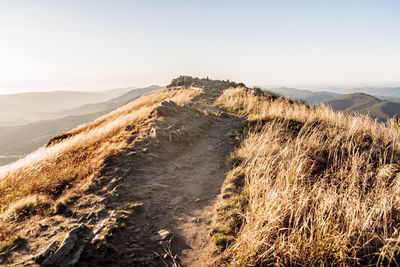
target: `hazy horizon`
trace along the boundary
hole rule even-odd
[[[247,83],[246,85],[250,87],[259,87],[267,89],[280,88],[294,88],[302,90],[318,91],[329,90],[335,93],[335,88],[345,89],[351,89],[368,87],[387,88],[400,87],[400,82],[389,82],[367,83],[358,83],[343,83],[321,84],[298,84],[294,83],[270,84],[255,84]],[[161,86],[166,86],[169,82],[162,84],[149,82],[140,86],[130,85],[118,85],[105,87],[103,86],[94,86],[62,87],[52,87],[48,88],[44,87],[17,88],[13,88],[6,90],[2,91],[0,87],[0,95],[15,94],[25,93],[66,91],[83,92],[98,92],[116,89],[133,88],[142,88],[154,85]],[[203,76],[198,78],[204,78]],[[240,80],[235,82],[241,82]]]
[[[17,1],[4,0],[0,12],[0,33],[3,40],[0,45],[0,94],[25,91],[70,90],[99,90],[131,86],[140,87],[156,84],[164,85],[177,75],[209,76],[215,79],[226,79],[243,82],[249,85],[283,86],[302,85],[371,84],[389,83],[400,84],[400,15],[400,2],[387,0],[381,1],[340,0],[330,1],[214,1],[111,1]]]

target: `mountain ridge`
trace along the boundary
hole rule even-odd
[[[122,89],[114,89],[97,92],[71,91],[32,92],[11,94],[5,95],[0,95],[0,122],[5,126],[17,126],[43,119],[53,119],[52,114],[58,111],[62,111],[66,109],[77,107],[84,104],[106,101],[118,96],[127,90],[132,90],[132,88],[126,88]],[[13,115],[9,118],[11,113]]]
[[[323,103],[331,107],[335,110],[341,111],[348,112],[358,113],[370,116],[374,119],[381,121],[391,120],[390,119],[395,116],[400,116],[400,99],[381,100],[373,96],[363,93],[354,93],[352,94],[344,95],[326,100]]]
[[[398,201],[400,169],[400,129],[397,119],[378,123],[367,116],[333,111],[330,107],[310,105],[233,82],[180,76],[172,81],[168,87],[137,99],[87,124],[54,137],[43,147],[13,164],[0,168],[0,264],[55,266],[160,266],[165,265],[204,266],[261,266],[284,263],[288,265],[359,265],[394,264],[400,259],[397,243],[392,241],[398,232],[400,206]],[[376,98],[363,94],[357,94],[363,101],[355,103],[360,107]],[[375,238],[381,242],[368,242]]]

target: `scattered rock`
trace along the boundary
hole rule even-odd
[[[166,239],[171,236],[171,232],[165,229],[160,229],[162,230],[159,230],[155,236],[151,237],[151,240],[154,241],[161,241]]]
[[[80,255],[83,250],[84,244],[80,245],[75,252],[71,255],[72,250],[77,247],[79,236],[78,236],[80,232],[87,228],[84,224],[79,225],[81,226],[75,228],[68,232],[66,236],[61,244],[57,250],[45,260],[40,264],[43,266],[66,266],[75,264],[79,259]]]
[[[57,241],[53,241],[50,245],[36,256],[32,259],[35,261],[40,263],[44,261],[50,254],[56,246],[57,245]]]
[[[79,260],[85,246],[85,244],[82,244],[73,255],[71,260],[69,261],[68,266],[73,266],[78,263]]]
[[[158,231],[158,235],[162,237],[163,240],[169,237],[171,234],[168,230],[164,229],[160,229],[162,230]]]

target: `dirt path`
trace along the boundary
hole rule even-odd
[[[170,165],[168,172],[174,174],[179,182],[179,185],[175,193],[176,197],[169,203],[173,207],[177,201],[179,212],[169,214],[173,220],[172,225],[176,226],[171,230],[178,234],[177,238],[180,242],[171,247],[179,252],[178,256],[184,266],[208,266],[213,262],[214,258],[212,254],[215,248],[210,240],[210,233],[212,228],[215,212],[215,203],[220,192],[220,189],[225,177],[227,157],[234,147],[235,130],[239,128],[239,120],[231,118],[224,118],[216,122],[211,128],[209,132],[205,134],[193,148],[176,159],[181,168],[175,168]]]
[[[225,177],[227,159],[238,143],[237,137],[242,131],[244,119],[222,112],[212,105],[222,91],[208,88],[190,103],[180,106],[171,101],[164,101],[154,109],[146,120],[138,125],[126,125],[126,145],[120,151],[105,158],[104,163],[94,178],[87,182],[85,190],[74,192],[56,207],[52,219],[40,221],[40,232],[26,234],[34,236],[35,243],[30,243],[31,247],[25,246],[15,247],[13,262],[19,262],[14,266],[67,266],[209,266],[217,266],[218,255],[214,254],[216,248],[212,241],[211,233],[215,224],[216,206]]]
[[[153,160],[142,163],[129,174],[119,191],[119,195],[124,196],[126,202],[140,200],[143,204],[143,209],[139,214],[132,216],[126,224],[126,230],[117,233],[112,242],[118,252],[118,261],[112,266],[166,266],[211,266],[217,258],[213,253],[215,248],[210,234],[212,230],[215,211],[215,204],[218,198],[226,170],[226,161],[236,142],[236,136],[242,125],[242,119],[225,114],[222,116],[210,116],[211,124],[205,132],[189,147],[182,147],[183,152],[172,158],[160,158],[155,154]],[[209,111],[216,109],[207,107]]]

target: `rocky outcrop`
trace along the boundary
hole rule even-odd
[[[89,228],[83,224],[82,224],[74,228],[67,233],[64,239],[57,249],[55,249],[57,246],[57,242],[53,241],[45,250],[35,257],[34,256],[34,261],[38,263],[42,266],[58,266],[62,267],[67,266],[72,266],[76,264],[79,260],[81,254],[85,246],[89,241],[91,236],[91,232]]]

